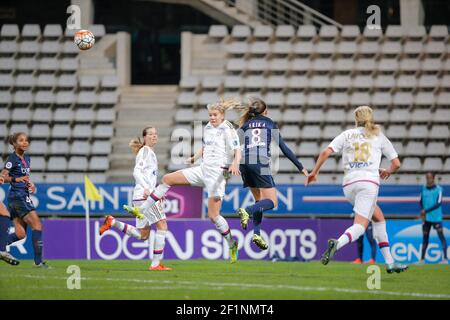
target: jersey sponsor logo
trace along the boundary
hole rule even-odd
[[[11,169],[12,167],[12,163],[11,162],[7,162],[5,166],[6,169]]]
[[[350,169],[357,169],[369,167],[372,163],[373,162],[350,162],[349,165]]]

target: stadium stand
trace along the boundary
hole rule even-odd
[[[441,171],[447,178],[450,171],[449,132],[450,114],[450,46],[447,26],[433,26],[427,31],[425,27],[409,28],[389,25],[385,31],[365,29],[361,32],[357,26],[346,26],[340,30],[333,26],[327,26],[317,29],[313,26],[301,26],[296,30],[289,26],[259,27],[252,29],[247,26],[235,25],[230,31],[224,26],[211,26],[208,41],[219,43],[219,50],[226,51],[226,61],[221,74],[213,76],[189,75],[181,79],[174,126],[181,128],[188,126],[193,119],[206,121],[205,105],[221,96],[228,97],[236,96],[244,99],[246,95],[258,94],[270,105],[270,115],[280,126],[283,137],[294,146],[294,150],[308,169],[312,169],[314,157],[339,132],[354,125],[351,110],[360,105],[372,105],[376,112],[376,120],[396,146],[403,164],[402,171],[388,183],[417,183],[425,171]],[[294,181],[295,168],[282,156],[279,162],[280,174],[278,179],[285,182]],[[323,169],[325,182],[339,182],[341,169],[339,163],[331,161]],[[170,164],[169,169],[177,169],[177,165]]]
[[[4,24],[0,30],[0,136],[4,137],[14,132],[23,131],[29,133],[32,142],[29,151],[32,156],[32,168],[34,182],[83,182],[83,174],[88,173],[94,182],[105,182],[105,173],[109,167],[108,156],[111,150],[111,141],[114,132],[113,125],[116,117],[115,106],[118,101],[118,81],[115,75],[80,74],[80,68],[78,55],[79,51],[73,41],[74,31],[62,29],[60,25],[49,24],[42,27],[34,24],[25,24],[20,32],[18,25]],[[104,25],[93,25],[89,28],[95,33],[97,42],[106,34]],[[0,153],[4,159],[11,150],[4,138],[0,143]]]

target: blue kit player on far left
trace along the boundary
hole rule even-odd
[[[9,136],[8,141],[14,148],[14,152],[10,154],[4,166],[2,174],[6,182],[10,183],[10,188],[8,194],[8,208],[15,227],[15,233],[8,236],[8,245],[26,237],[26,231],[28,224],[32,230],[32,240],[34,251],[34,266],[40,268],[48,269],[48,266],[42,259],[43,244],[42,239],[42,226],[38,215],[29,194],[35,192],[35,186],[30,180],[30,157],[25,153],[29,146],[29,140],[26,133],[20,132]]]

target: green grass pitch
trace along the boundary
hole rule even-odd
[[[159,272],[148,271],[148,261],[101,261],[62,260],[48,262],[54,268],[50,270],[33,269],[30,261],[22,261],[19,266],[13,267],[1,262],[0,267],[0,299],[106,299],[197,300],[259,299],[257,300],[297,299],[450,299],[450,265],[412,265],[408,271],[398,274],[388,274],[381,264],[381,290],[371,290],[367,289],[367,280],[370,275],[367,271],[367,265],[354,265],[350,263],[332,262],[325,267],[318,262],[295,262],[241,261],[233,265],[225,261],[192,260],[188,261],[165,261],[166,265],[173,267],[173,271]],[[68,290],[67,285],[67,268],[71,265],[78,265],[81,271],[81,289]]]

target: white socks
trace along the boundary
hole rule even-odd
[[[365,229],[362,225],[358,224],[354,224],[345,231],[338,240],[337,249],[338,250],[347,244],[357,240],[358,238],[364,234],[365,230]]]
[[[386,223],[384,222],[374,222],[372,223],[373,229],[373,235],[378,244],[378,245],[383,256],[386,264],[390,264],[394,263],[394,260],[391,254],[390,249],[387,232],[386,231]]]
[[[156,202],[158,201],[167,193],[170,188],[170,186],[166,184],[162,183],[153,191],[151,195],[149,195],[147,199],[140,207],[141,212],[145,212],[149,208]]]
[[[151,265],[151,267],[155,267],[159,265],[161,260],[165,244],[165,240],[167,232],[166,230],[157,230],[155,235],[153,253],[153,257]]]
[[[139,230],[133,226],[124,223],[119,221],[116,219],[114,219],[112,225],[114,227],[127,234],[128,235],[140,240],[141,238],[141,234]]]
[[[223,217],[219,215],[211,221],[215,224],[215,225],[218,230],[227,241],[230,248],[231,248],[233,244],[233,240],[231,235],[231,231],[227,222]]]

